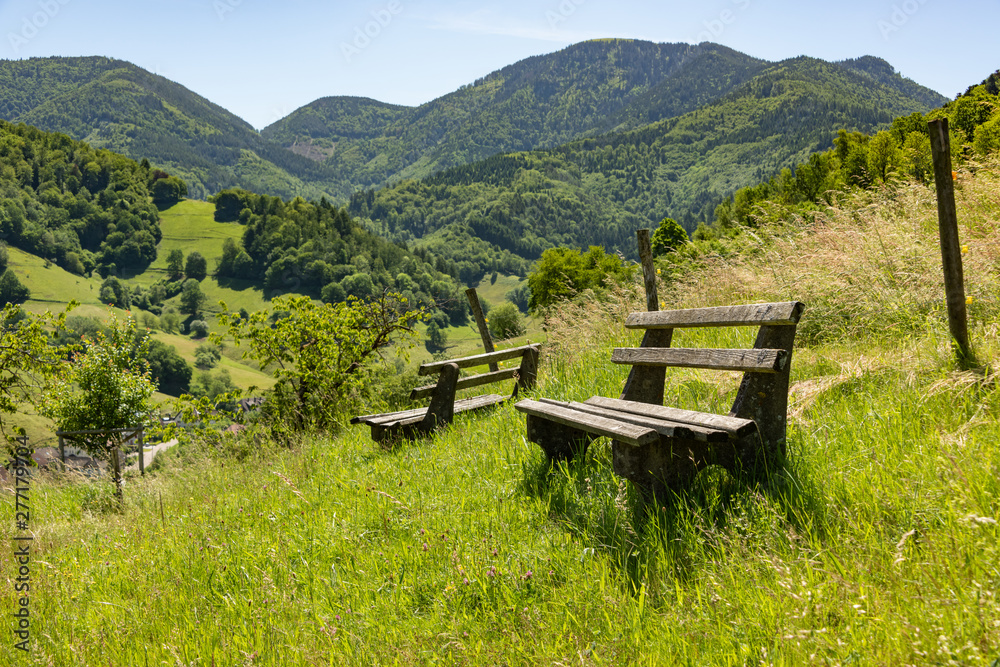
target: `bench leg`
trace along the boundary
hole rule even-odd
[[[428,433],[452,421],[454,416],[454,406],[457,382],[459,377],[459,367],[453,363],[449,363],[441,368],[438,381],[425,416],[416,429],[421,432]]]
[[[615,441],[612,445],[613,467],[616,474],[633,482],[647,498],[681,490],[689,486],[691,481],[698,472],[709,465],[718,464],[731,469],[734,451],[730,443],[709,443],[678,438],[661,437],[659,441],[640,447],[636,447]]]
[[[550,461],[567,460],[572,460],[576,454],[584,455],[590,442],[595,437],[583,431],[532,415],[526,415],[527,439],[541,446]]]

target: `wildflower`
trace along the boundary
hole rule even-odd
[[[422,546],[424,552],[428,551],[429,547],[427,543],[425,541]]]
[[[957,171],[952,171],[952,176],[953,180],[957,180]]]
[[[659,275],[661,274],[661,270],[660,269],[656,269],[656,274]]]
[[[974,297],[970,295],[966,297],[966,303],[967,305],[971,305],[974,301]]]
[[[961,253],[963,254],[967,254],[969,250],[969,245],[965,244],[961,246]]]

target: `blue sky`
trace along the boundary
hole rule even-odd
[[[316,98],[331,95],[358,95],[410,106],[426,102],[499,68],[530,56],[552,52],[579,41],[600,37],[640,38],[659,42],[714,41],[763,59],[776,60],[803,55],[835,60],[869,54],[884,58],[904,75],[951,98],[1000,67],[1000,44],[995,31],[1000,22],[1000,2],[993,0],[847,0],[840,2],[773,0],[711,0],[704,2],[617,0],[509,0],[505,2],[449,2],[442,0],[377,0],[352,3],[287,0],[280,3],[251,0],[0,0],[0,59],[40,56],[103,55],[124,59],[176,81],[261,128]]]

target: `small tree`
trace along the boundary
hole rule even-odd
[[[423,317],[423,312],[408,310],[404,299],[395,294],[385,294],[369,302],[361,302],[353,298],[334,304],[316,304],[307,296],[287,295],[273,299],[271,308],[286,315],[272,319],[267,311],[254,312],[246,319],[224,307],[218,318],[238,347],[243,347],[243,357],[251,359],[262,368],[273,367],[276,380],[269,402],[277,419],[299,431],[310,424],[322,428],[332,425],[350,394],[366,390],[366,370],[386,349],[415,334],[411,325]]]
[[[0,311],[0,432],[7,434],[7,423],[3,415],[19,412],[21,403],[32,402],[48,393],[48,383],[62,367],[64,355],[63,347],[51,344],[65,331],[66,314],[73,304],[57,316],[47,313],[36,315],[28,313],[20,306],[9,303]]]
[[[187,255],[184,272],[187,278],[199,281],[203,280],[207,275],[207,260],[198,251],[193,251]]]
[[[659,224],[658,228],[653,233],[651,239],[651,247],[654,255],[662,255],[675,250],[682,245],[689,241],[688,235],[684,228],[672,218],[666,216]]]
[[[436,322],[431,321],[427,328],[427,339],[425,343],[426,349],[433,354],[444,351],[447,346],[447,334],[443,328]]]
[[[0,276],[0,303],[13,304],[17,304],[22,303],[30,298],[30,290],[22,284],[12,269],[7,268]]]
[[[209,329],[208,324],[203,320],[197,319],[191,321],[189,325],[189,331],[192,337],[197,339],[204,338],[209,335]]]
[[[141,332],[131,315],[121,322],[113,314],[105,332],[99,332],[95,340],[87,341],[84,351],[74,354],[68,373],[61,375],[46,398],[42,413],[54,420],[60,431],[109,431],[105,434],[96,434],[79,441],[94,458],[106,458],[109,453],[115,464],[115,481],[119,503],[123,497],[120,473],[120,459],[113,454],[121,449],[122,434],[113,430],[141,426],[154,412],[151,398],[157,386],[151,378],[148,360],[148,334]]]
[[[167,273],[172,280],[178,278],[183,274],[184,260],[183,250],[175,248],[169,252],[167,259]]]
[[[519,310],[515,304],[506,301],[491,310],[488,323],[490,333],[495,339],[502,340],[524,335],[526,328]]]
[[[200,287],[199,283],[196,279],[190,278],[184,282],[180,298],[181,312],[196,316],[199,312],[206,298]]]
[[[195,365],[202,370],[209,370],[215,366],[221,359],[221,350],[218,345],[211,343],[205,343],[198,346],[195,351]]]

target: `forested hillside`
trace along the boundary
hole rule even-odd
[[[157,184],[178,188],[179,182],[162,171],[150,169],[148,162],[139,163],[106,150],[99,150],[60,134],[42,132],[34,128],[0,121],[0,235],[5,242],[56,263],[72,273],[81,274],[96,270],[102,273],[115,273],[118,269],[144,267],[156,257],[156,245],[160,239],[157,208],[151,201],[151,189],[162,190]]]
[[[678,220],[690,231],[713,219],[715,207],[723,196],[804,160],[812,153],[830,146],[839,129],[871,132],[890,125],[897,116],[929,110],[927,105],[900,92],[908,85],[888,86],[877,83],[869,73],[801,56],[769,67],[717,101],[685,114],[636,129],[576,141],[550,150],[498,155],[470,165],[452,168],[423,181],[405,181],[386,189],[355,194],[349,210],[380,234],[402,241],[418,240],[420,244],[454,259],[462,258],[487,267],[522,270],[547,247],[600,245],[629,254],[634,253],[634,229],[654,224],[667,215]]]
[[[952,149],[958,159],[982,159],[1000,149],[1000,70],[978,85],[972,86],[954,100],[925,114],[916,113],[895,119],[889,129],[870,135],[859,132],[840,131],[830,150],[812,155],[793,169],[787,167],[767,181],[742,188],[723,200],[715,210],[715,221],[705,235],[727,234],[740,227],[752,227],[796,214],[810,214],[832,203],[839,193],[855,188],[865,189],[878,187],[903,177],[928,183],[933,177],[932,155],[927,122],[939,118],[949,119]]]
[[[298,198],[286,202],[274,197],[234,189],[224,191],[214,198],[216,208],[215,219],[220,222],[237,222],[245,227],[240,244],[227,240],[218,261],[217,277],[262,280],[265,293],[296,292],[320,296],[325,302],[340,302],[351,296],[367,301],[387,290],[401,293],[412,307],[438,308],[447,313],[454,324],[464,324],[467,311],[466,300],[450,274],[458,275],[461,267],[422,250],[413,252],[375,236],[350,218],[346,210],[336,208],[323,199],[317,204]]]
[[[180,85],[127,62],[99,57],[79,58],[34,58],[0,63],[0,117],[15,122],[23,122],[48,131],[60,132],[98,147],[107,148],[136,159],[145,158],[185,180],[191,196],[203,198],[227,187],[240,186],[288,198],[299,195],[318,198],[331,192],[332,173],[320,163],[295,154],[261,138],[251,125]]]
[[[286,146],[314,145],[330,153],[326,163],[336,170],[340,181],[365,188],[403,177],[424,177],[445,168],[471,163],[499,153],[555,146],[582,136],[609,130],[617,123],[640,119],[643,124],[689,111],[727,92],[766,63],[718,45],[657,44],[634,40],[595,40],[573,45],[555,53],[529,58],[494,72],[461,89],[413,109],[377,107],[370,103],[361,107],[383,125],[370,124],[361,132],[351,132],[353,121],[345,128],[345,117],[360,111],[351,98],[330,98],[317,101],[264,129],[261,134]],[[633,102],[638,105],[633,113],[619,117]]]

